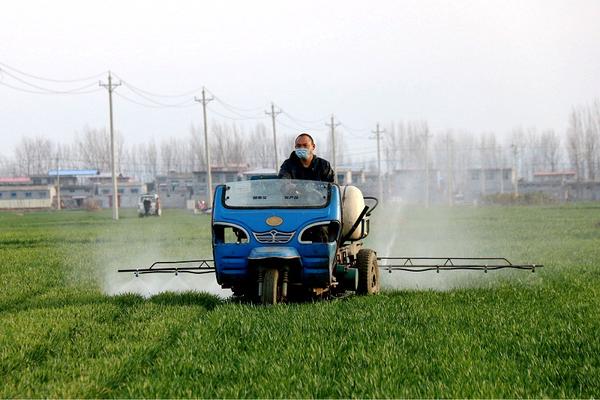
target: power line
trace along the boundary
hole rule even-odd
[[[207,89],[206,90],[216,101],[220,103],[226,108],[243,112],[256,112],[260,111],[264,108],[262,107],[250,108],[242,108],[231,105],[231,104],[224,101],[219,97],[214,94],[214,93]]]
[[[287,117],[287,118],[291,124],[292,123],[295,127],[290,127],[291,129],[309,131],[317,131],[321,129],[323,125],[313,125],[309,126],[302,123],[298,120],[290,117],[290,115],[283,110],[281,110],[283,116]],[[321,123],[327,119],[325,119],[318,121]],[[282,125],[284,124],[280,122]]]
[[[0,84],[1,84],[12,89],[28,93],[49,95],[56,94],[62,95],[67,94],[75,95],[80,94],[84,94],[96,92],[102,89],[87,90],[83,90],[85,89],[96,86],[96,82],[92,83],[79,87],[68,90],[57,90],[51,89],[34,84],[26,81],[12,74],[5,70],[0,69],[1,77]],[[33,90],[20,87],[14,86],[4,81],[3,76],[8,76],[16,80],[21,83],[31,87],[38,90]]]
[[[278,121],[279,125],[283,126],[294,131],[302,131],[317,132],[322,133],[322,127],[308,128],[309,127],[297,126],[292,126],[285,123],[280,120]]]
[[[168,107],[162,106],[142,103],[132,99],[120,93],[113,93],[117,96],[129,102],[143,107],[155,109],[163,109]],[[193,105],[188,106],[192,108]]]
[[[236,121],[251,120],[261,120],[266,118],[264,116],[258,117],[232,117],[218,112],[213,108],[209,108],[211,112],[220,116],[223,118]]]
[[[187,97],[191,96],[196,93],[203,88],[196,88],[196,89],[184,92],[180,94],[161,94],[143,89],[133,85],[127,81],[122,79],[118,74],[113,74],[117,77],[123,82],[124,86],[134,89],[147,95],[153,97],[174,98]]]
[[[287,112],[285,111],[283,111],[283,115],[285,115],[290,119],[296,122],[301,123],[312,124],[316,124],[321,123],[327,119],[328,117],[326,116],[317,120],[304,120],[293,116]]]
[[[368,132],[368,129],[356,128],[351,127],[344,123],[345,122],[340,121],[341,126],[342,126],[347,129],[346,130],[358,133],[363,133]]]
[[[251,116],[244,114],[241,113],[231,108],[227,108],[229,107],[224,103],[215,98],[214,98],[218,104],[219,104],[226,110],[236,115],[235,119],[236,118],[243,119],[260,119],[264,118],[262,114],[255,116]]]
[[[193,100],[187,99],[178,103],[165,103],[157,101],[146,95],[141,91],[139,91],[128,85],[124,84],[124,86],[136,95],[146,100],[147,101],[152,103],[161,108],[180,108],[193,105]]]
[[[7,64],[0,62],[0,65],[7,69],[8,69],[20,74],[34,79],[58,83],[68,83],[79,82],[83,81],[94,80],[106,74],[106,71],[90,76],[84,78],[72,79],[53,79],[39,76],[27,73],[20,70],[16,68],[12,67]]]

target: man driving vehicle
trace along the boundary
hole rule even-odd
[[[295,150],[290,155],[288,159],[282,163],[278,176],[279,178],[288,179],[294,179],[318,181],[334,183],[334,172],[329,162],[315,155],[314,152],[316,146],[312,137],[307,133],[302,133],[295,138]],[[328,231],[323,227],[319,226],[312,229],[305,233],[304,240],[316,243],[324,243],[328,242]]]
[[[334,182],[334,172],[329,162],[324,159],[314,155],[315,145],[313,138],[307,133],[302,133],[295,138],[295,150],[290,154],[289,158],[284,161],[280,168],[278,178],[309,180],[329,182]]]

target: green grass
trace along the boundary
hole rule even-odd
[[[141,219],[126,211],[119,222],[111,221],[109,212],[88,213],[84,212],[0,214],[0,397],[132,398],[147,397],[246,397],[292,398],[303,397],[458,397],[549,398],[599,397],[600,391],[600,205],[589,204],[563,207],[391,208],[377,210],[368,244],[382,255],[425,256],[508,256],[512,261],[545,264],[538,272],[500,271],[491,273],[384,274],[386,290],[377,296],[268,307],[239,304],[201,292],[163,293],[147,298],[132,294],[107,296],[105,276],[120,266],[163,259],[210,257],[209,217],[168,210],[162,218]]]

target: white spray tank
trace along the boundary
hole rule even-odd
[[[342,213],[343,217],[342,232],[342,237],[346,237],[365,208],[365,202],[361,191],[357,187],[349,185],[344,186],[340,186],[342,197]],[[350,240],[359,240],[367,235],[367,224],[361,222],[354,231],[347,239]],[[362,217],[365,219],[368,217],[364,216]]]

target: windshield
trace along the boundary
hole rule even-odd
[[[326,182],[302,180],[278,179],[242,181],[227,183],[225,186],[224,203],[226,207],[245,208],[304,208],[323,207],[327,205],[329,198],[330,184]]]

